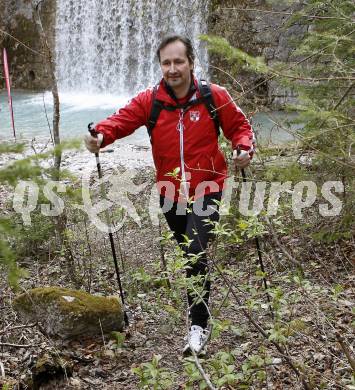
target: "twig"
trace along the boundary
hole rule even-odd
[[[228,290],[219,306],[216,310],[216,314],[217,312],[219,316],[221,310],[228,298],[230,294],[231,288],[229,285]]]
[[[277,246],[289,260],[289,261],[297,267],[302,273],[304,276],[304,270],[302,264],[291,255],[285,247],[281,243],[273,227],[272,223],[266,214],[265,218],[266,222],[267,222],[270,229],[271,235],[274,241]]]
[[[161,262],[162,268],[165,273],[165,277],[166,279],[168,288],[171,289],[171,284],[168,276],[167,275],[167,263],[166,261],[164,248],[163,241],[161,240],[159,240],[159,245]],[[162,237],[162,230],[161,225],[161,221],[158,217],[158,231],[159,237]]]
[[[191,348],[190,348],[192,352],[195,364],[210,390],[216,390],[218,389],[214,387],[204,370],[201,364],[195,351]]]
[[[269,216],[265,215],[265,220],[267,223],[270,229],[271,235],[276,244],[281,250],[291,263],[295,265],[302,273],[304,276],[304,272],[302,264],[291,255],[285,247],[281,244],[273,227],[273,225],[271,221],[268,217]],[[256,190],[256,195],[254,196],[260,196],[260,195]],[[251,177],[254,181],[255,179],[253,175]],[[265,283],[266,293],[267,291],[267,286]],[[258,200],[262,202],[262,198]],[[268,301],[270,302],[269,298]],[[258,253],[259,255],[259,250]]]
[[[225,74],[232,79],[233,83],[234,82],[241,88],[242,92],[244,92],[244,88],[242,84],[235,79],[230,73],[221,68],[210,64],[209,66],[212,68],[216,69],[221,72]]]
[[[42,93],[42,97],[43,105],[44,109],[47,122],[48,127],[50,134],[51,140],[53,145],[55,145],[52,133],[52,130],[50,126],[49,119],[47,113],[47,111],[44,97],[44,93]]]
[[[6,346],[10,347],[19,348],[26,348],[37,347],[41,345],[42,344],[20,344],[4,343],[0,343],[0,347]]]
[[[242,8],[234,8],[236,7],[230,8],[224,8],[224,7],[220,9],[227,10],[245,11],[250,12],[257,12],[261,13],[278,14],[288,16],[293,16],[294,14],[293,12],[277,11],[266,10],[262,9]],[[317,19],[325,19],[346,20],[350,20],[350,18],[344,18],[332,16],[322,16],[314,15],[300,14],[299,12],[298,16],[306,18]]]
[[[335,81],[333,80],[340,81],[351,81],[355,80],[355,78],[353,77],[322,77],[318,78],[306,77],[290,75],[278,72],[274,71],[276,70],[271,70],[271,74],[272,73],[279,77],[283,77],[292,79],[296,80],[309,81],[315,82],[322,81]]]
[[[30,328],[36,326],[36,323],[32,323],[34,324],[24,325],[15,326],[11,328],[6,328],[0,331],[0,335],[10,331],[24,328]]]
[[[97,320],[99,320],[100,328],[101,333],[104,346],[105,350],[106,348],[105,339],[102,326],[100,318]]]
[[[1,29],[0,28],[0,33],[4,34],[8,36],[18,42],[18,43],[34,53],[39,55],[44,56],[44,54],[37,51],[33,49],[32,49],[21,41],[12,35]]]
[[[86,220],[86,218],[84,218],[84,226],[85,230],[86,242],[88,247],[89,255],[89,266],[88,285],[88,290],[89,294],[91,292],[92,276],[92,251],[89,238]]]
[[[339,100],[335,106],[334,105],[333,110],[337,109],[341,103],[342,103],[345,98],[350,92],[353,87],[354,87],[355,83],[353,82],[347,89],[343,95]]]
[[[350,351],[344,340],[338,331],[335,334],[338,342],[348,361],[353,371],[355,371],[355,360]]]
[[[4,380],[5,376],[5,371],[3,363],[0,361],[0,372],[1,378],[3,378]]]

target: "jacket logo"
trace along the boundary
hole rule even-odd
[[[198,111],[190,111],[190,121],[195,122],[199,121],[200,117],[200,112]]]

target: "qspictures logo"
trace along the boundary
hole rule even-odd
[[[69,205],[80,210],[87,215],[91,223],[99,230],[104,233],[118,231],[128,219],[132,220],[140,227],[143,216],[139,214],[131,195],[140,197],[144,195],[148,200],[144,214],[148,215],[153,225],[158,225],[160,213],[168,211],[172,206],[172,202],[168,202],[161,207],[159,205],[159,196],[157,188],[165,188],[165,197],[173,199],[176,192],[174,184],[170,181],[163,181],[153,185],[147,182],[140,184],[134,183],[138,172],[132,168],[123,172],[115,171],[112,175],[107,175],[98,182],[92,183],[92,177],[97,167],[93,166],[82,176],[81,185],[81,195],[82,203],[73,203]],[[238,178],[232,176],[226,179],[220,209],[220,215],[226,214],[230,207],[232,200],[242,216],[257,216],[262,212],[268,216],[276,216],[279,211],[281,197],[286,197],[295,219],[301,219],[312,207],[316,207],[320,215],[326,218],[339,215],[343,207],[340,195],[345,191],[342,181],[325,181],[320,188],[312,181],[288,182],[268,182],[264,181],[254,182],[240,182]],[[13,209],[21,215],[24,225],[31,226],[31,213],[39,210],[44,216],[55,217],[64,212],[66,205],[62,195],[68,190],[67,184],[57,181],[48,181],[42,189],[44,198],[49,202],[39,204],[39,196],[41,189],[35,181],[20,181],[15,188],[13,199]],[[207,216],[214,212],[213,208],[203,209],[201,199],[189,203],[198,216]],[[201,182],[196,189],[196,193],[217,192],[219,188],[215,182]],[[122,211],[120,219],[113,224],[109,223],[109,216],[118,208]],[[179,199],[181,213],[184,213],[189,202],[184,196]],[[239,196],[233,197],[233,192]]]

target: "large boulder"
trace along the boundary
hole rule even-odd
[[[90,336],[113,331],[121,331],[124,325],[122,308],[117,298],[111,297],[94,296],[86,292],[56,287],[34,288],[16,297],[13,302],[14,308],[25,321],[40,322],[48,335],[65,339],[75,338],[81,336]]]

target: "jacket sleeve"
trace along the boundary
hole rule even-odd
[[[128,102],[124,107],[120,108],[117,112],[106,119],[99,122],[95,125],[96,131],[104,135],[103,142],[100,148],[102,148],[112,143],[116,140],[127,136],[133,133],[138,128],[147,124],[149,117],[152,93],[151,89],[148,89],[140,93]]]
[[[239,145],[241,149],[253,152],[254,140],[254,134],[251,125],[243,112],[235,103],[225,88],[212,84],[212,90],[214,102],[216,106],[221,127],[226,138],[232,142],[232,148],[236,149]]]

